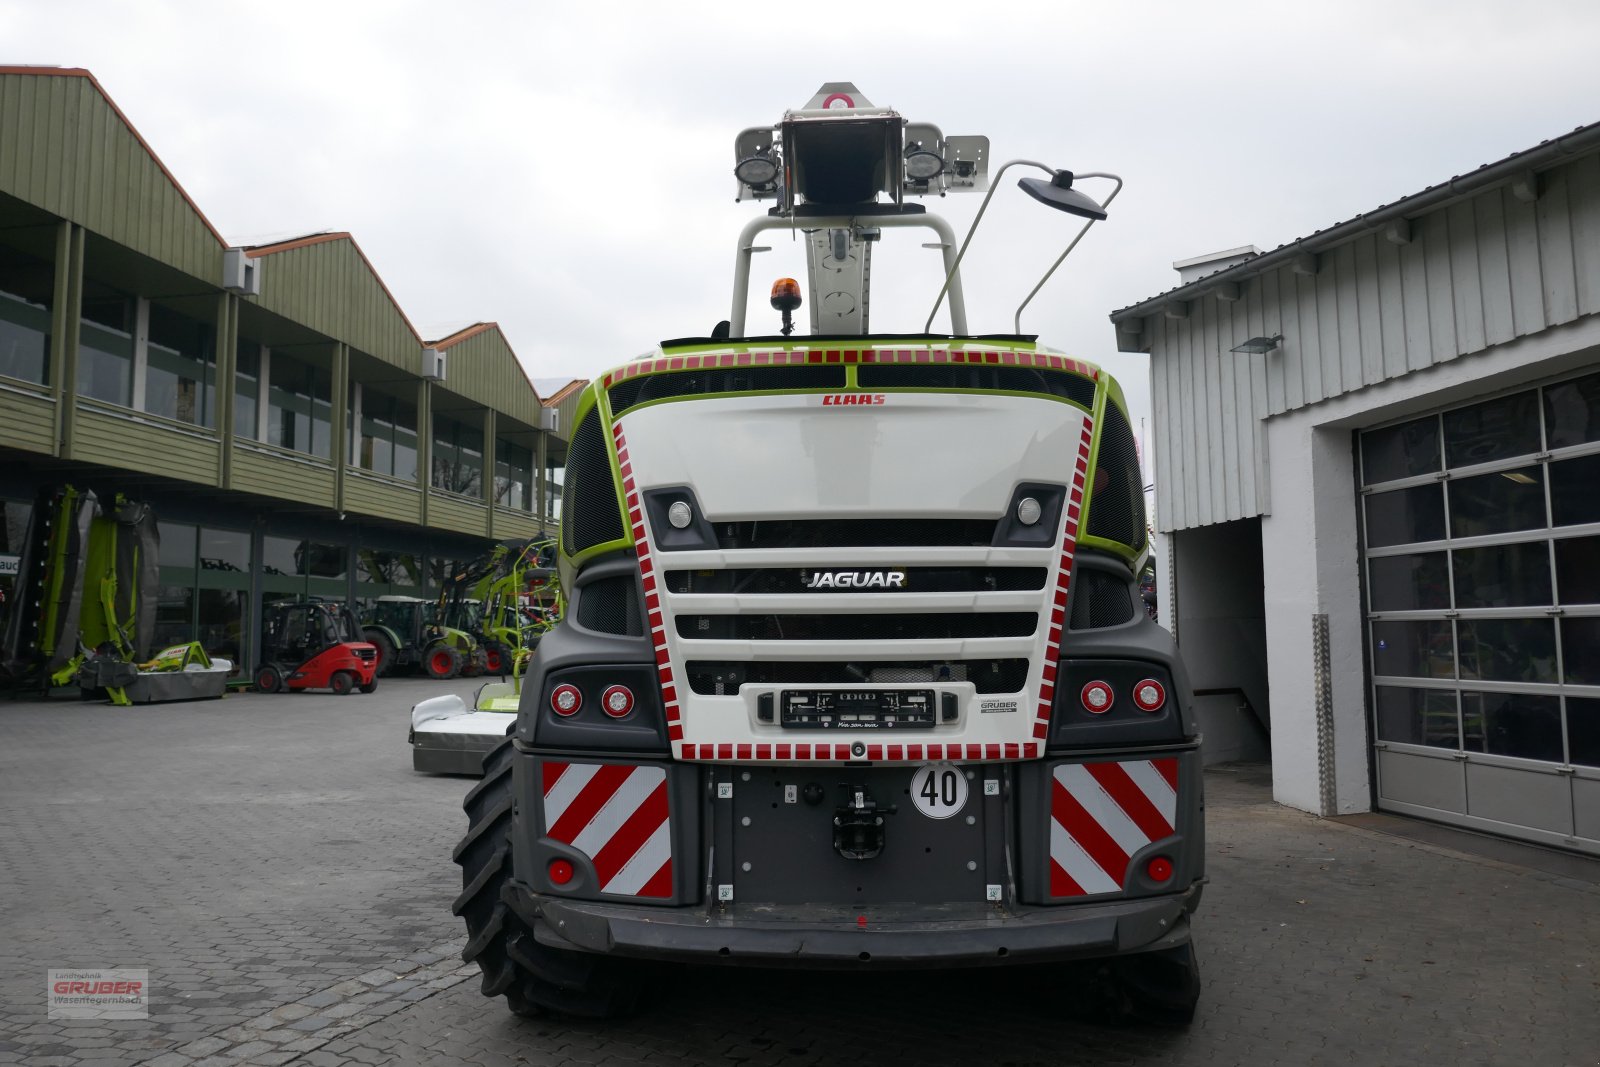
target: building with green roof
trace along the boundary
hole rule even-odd
[[[148,501],[161,517],[160,640],[194,640],[252,666],[262,604],[277,599],[315,594],[358,602],[390,592],[430,596],[453,567],[496,540],[554,532],[575,387],[541,399],[497,324],[485,321],[434,340],[419,334],[350,233],[323,233],[261,246],[230,246],[87,70],[0,66],[0,504],[0,592],[10,594],[24,530],[37,492],[65,482]]]

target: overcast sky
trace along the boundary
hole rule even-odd
[[[1107,223],[1097,225],[1024,317],[1023,328],[1118,375],[1139,418],[1149,413],[1146,358],[1117,354],[1107,313],[1174,285],[1173,260],[1247,244],[1271,247],[1600,118],[1600,2],[1565,2],[1052,2],[715,4],[693,3],[303,2],[0,0],[0,62],[87,66],[225,237],[250,242],[326,229],[351,231],[425,338],[480,320],[498,320],[533,378],[591,377],[669,337],[703,334],[728,313],[737,229],[763,206],[733,203],[733,139],[743,127],[772,124],[829,80],[852,80],[872,102],[954,133],[987,134],[996,161],[1025,156],[1070,169],[1116,171],[1128,182]],[[1009,330],[1012,310],[1074,231],[1074,219],[1042,210],[1013,187],[1013,170],[974,243],[966,269],[970,325],[977,331]],[[875,258],[874,330],[921,329],[941,276],[919,236],[897,251],[884,242]],[[803,271],[800,247],[774,233],[775,253],[758,258],[751,290],[762,298],[773,277]],[[932,204],[963,232],[980,198],[963,194]],[[750,308],[752,333],[777,325],[763,298]]]

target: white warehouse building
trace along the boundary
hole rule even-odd
[[[1175,632],[1195,686],[1211,761],[1270,754],[1276,799],[1322,816],[1380,809],[1600,855],[1600,124],[1593,124],[1267,252],[1249,247],[1178,263],[1179,287],[1111,314],[1120,351],[1149,353],[1153,388],[1158,582],[1162,619]]]

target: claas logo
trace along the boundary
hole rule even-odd
[[[886,395],[882,394],[852,393],[825,394],[822,399],[823,406],[833,406],[882,405],[886,403]]]

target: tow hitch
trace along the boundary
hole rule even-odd
[[[886,838],[885,815],[897,813],[894,805],[880,808],[865,788],[843,784],[848,802],[837,809],[833,820],[834,830],[834,848],[843,857],[850,860],[869,860],[878,856],[883,850]]]

